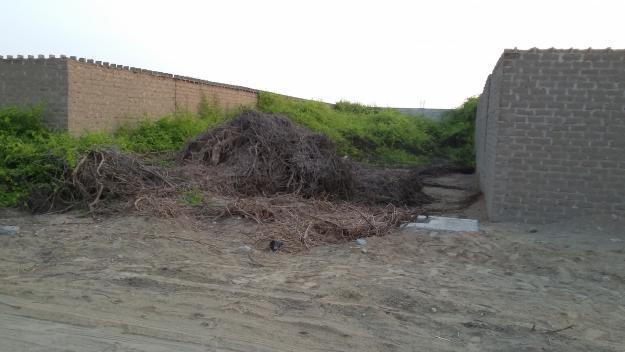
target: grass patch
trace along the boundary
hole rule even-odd
[[[186,191],[182,193],[182,199],[185,204],[196,207],[200,206],[204,204],[204,196],[200,191],[196,190],[189,190],[191,191]]]

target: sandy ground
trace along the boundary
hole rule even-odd
[[[0,351],[463,351],[625,351],[625,223],[623,219],[603,218],[583,219],[545,226],[485,224],[481,233],[416,232],[404,230],[382,238],[369,238],[364,250],[353,243],[320,247],[298,254],[271,253],[260,249],[249,251],[239,247],[252,244],[252,234],[259,229],[246,220],[230,219],[198,229],[183,219],[162,219],[127,216],[97,220],[75,214],[34,216],[6,211],[0,214],[0,224],[20,225],[21,231],[15,236],[0,236]],[[474,208],[461,215],[480,214]]]

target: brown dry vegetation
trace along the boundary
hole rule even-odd
[[[332,142],[325,136],[313,133],[280,116],[247,111],[227,123],[205,132],[190,142],[169,167],[148,165],[137,156],[113,150],[92,151],[84,155],[73,169],[67,169],[63,185],[52,192],[32,192],[30,200],[31,209],[41,212],[66,210],[75,207],[83,207],[93,214],[112,214],[133,211],[148,215],[171,217],[183,215],[201,222],[230,216],[244,217],[263,225],[257,241],[282,240],[287,251],[297,251],[322,243],[334,243],[363,237],[384,235],[423,212],[421,207],[434,199],[422,192],[422,175],[441,174],[457,170],[441,166],[408,170],[367,167],[338,156]]]

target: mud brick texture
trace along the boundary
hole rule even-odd
[[[476,131],[477,170],[489,217],[493,221],[511,221],[533,223],[545,223],[594,214],[625,217],[625,50],[544,50],[532,49],[528,50],[505,50],[485,85],[478,108]]]
[[[144,119],[156,119],[175,112],[198,112],[200,102],[205,99],[227,111],[243,106],[254,106],[257,102],[257,91],[248,88],[223,84],[98,61],[63,57],[58,58],[38,56],[38,58],[30,57],[0,57],[0,107],[9,106],[41,105],[44,109],[44,120],[51,128],[68,131],[75,135],[87,131],[110,131],[124,124],[132,124]]]

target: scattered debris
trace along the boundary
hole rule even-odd
[[[365,246],[367,243],[366,239],[362,238],[358,238],[357,240],[356,238],[356,244],[360,246]]]
[[[279,240],[271,240],[269,246],[269,247],[272,252],[275,252],[279,250],[283,245],[283,241]]]
[[[550,330],[542,332],[542,333],[547,334],[553,334],[561,332],[566,330],[571,329],[575,327],[575,325],[569,325],[563,328],[552,330]]]
[[[419,215],[418,217],[417,215],[416,222],[419,223],[425,223],[429,222],[429,216],[425,215]]]
[[[241,245],[243,246],[238,247],[238,251],[244,253],[250,252],[253,249],[250,246],[246,245]]]
[[[422,222],[415,222],[406,224],[405,227],[411,228],[426,229],[449,231],[470,232],[475,232],[479,231],[478,220],[453,218],[445,217],[432,216],[428,218],[428,221]]]
[[[4,226],[0,226],[0,235],[14,235],[18,233],[20,228],[17,226],[8,226],[2,225]]]
[[[356,240],[358,238],[386,235],[392,230],[416,217],[415,210],[401,209],[391,205],[385,207],[375,206],[358,206],[348,202],[340,202],[316,199],[309,199],[288,195],[283,196],[244,198],[235,201],[227,205],[224,216],[242,216],[262,226],[256,236],[256,243],[266,243],[277,238],[284,242],[289,253],[309,248],[320,244],[337,243]]]
[[[535,228],[531,228],[527,231],[530,233],[536,233],[539,231]]]

